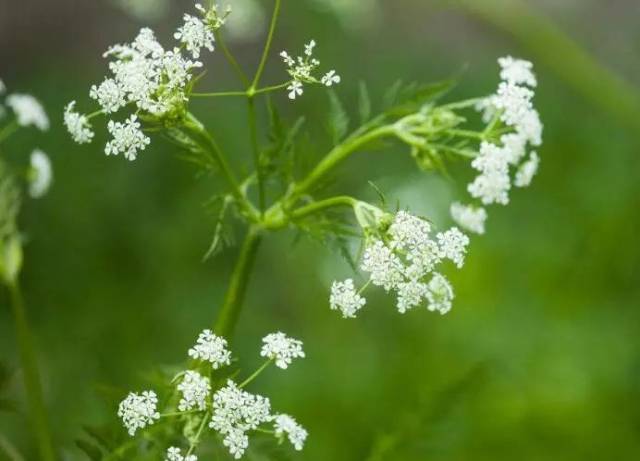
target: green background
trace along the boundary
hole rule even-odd
[[[307,357],[284,372],[274,368],[262,375],[251,390],[271,397],[274,408],[294,415],[311,432],[305,451],[286,455],[299,460],[629,460],[640,456],[640,246],[637,241],[640,228],[640,98],[640,8],[635,1],[465,1],[387,0],[371,3],[375,14],[361,23],[366,8],[350,17],[310,2],[286,0],[274,48],[297,52],[310,37],[318,41],[318,57],[344,77],[338,92],[355,112],[359,80],[367,81],[376,102],[396,79],[425,82],[461,75],[451,100],[491,93],[498,83],[496,58],[510,53],[534,61],[540,83],[535,100],[545,126],[541,169],[531,188],[513,193],[511,206],[491,208],[487,236],[474,237],[465,268],[452,275],[457,296],[452,313],[443,317],[418,308],[402,316],[383,292],[372,293],[359,319],[346,321],[327,307],[328,290],[332,279],[350,275],[347,263],[320,243],[285,232],[268,237],[261,248],[233,348],[248,371],[259,364],[260,337],[277,329],[304,340]],[[108,44],[130,40],[141,24],[106,2],[0,2],[0,76],[12,91],[32,92],[47,106],[54,129],[44,134],[23,131],[8,144],[14,157],[25,156],[37,145],[51,154],[56,180],[48,197],[25,205],[20,222],[28,240],[22,281],[42,367],[44,386],[56,444],[67,459],[84,459],[74,445],[83,425],[113,421],[115,409],[104,397],[148,387],[150,369],[180,363],[197,334],[214,320],[237,252],[235,246],[202,263],[216,222],[205,205],[217,181],[200,177],[160,138],[133,163],[103,156],[104,128],[90,147],[74,145],[62,128],[62,107],[73,98],[88,112],[88,88],[106,73],[100,55]],[[452,199],[466,197],[459,183],[418,171],[404,148],[357,155],[338,171],[334,188],[373,201],[372,180],[394,201],[447,225],[446,206]],[[18,372],[2,396],[17,402],[17,412],[0,413],[0,432],[31,460],[37,456],[28,428],[7,294],[0,294],[0,360]],[[193,110],[213,129],[238,172],[249,167],[249,147],[243,102],[205,100],[192,103]],[[289,120],[304,114],[312,131],[310,161],[330,145],[322,127],[329,100],[321,89],[309,89],[302,100],[291,105],[283,94],[277,98]],[[223,90],[237,87],[220,52],[207,58],[206,89]],[[153,26],[165,44],[191,2],[182,2]],[[260,39],[231,43],[246,69],[253,69],[260,53]],[[277,83],[283,78],[282,66],[274,52],[264,82]],[[266,459],[250,452],[247,459]]]

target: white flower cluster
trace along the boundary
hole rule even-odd
[[[308,433],[304,428],[297,423],[295,419],[288,415],[284,414],[280,414],[273,418],[274,424],[274,429],[276,437],[282,437],[286,434],[290,442],[294,447],[298,451],[302,450],[307,437]]]
[[[188,350],[188,355],[192,358],[210,362],[214,370],[222,366],[230,364],[231,354],[227,347],[227,340],[212,333],[212,331],[207,329],[200,334],[195,345]]]
[[[214,50],[214,30],[222,25],[226,16],[218,16],[215,6],[208,10],[197,3],[196,7],[202,18],[185,14],[184,24],[177,29],[174,36],[181,46],[166,51],[157,40],[152,29],[142,28],[132,43],[112,46],[104,53],[104,57],[112,59],[108,66],[112,75],[90,89],[89,96],[101,106],[101,113],[112,114],[129,105],[135,106],[138,112],[155,118],[179,116],[187,100],[187,87],[192,80],[194,70],[202,67],[202,63],[183,56],[182,48],[186,49],[194,59],[198,59],[202,49]],[[144,150],[151,140],[142,133],[137,116],[132,116],[123,123],[108,121],[108,128],[113,137],[104,150],[107,155],[123,153],[128,160],[135,160],[139,151]],[[89,120],[94,114],[87,116],[74,111],[75,103],[66,106],[64,122],[74,141],[88,144],[94,136]]]
[[[225,385],[212,393],[211,380],[196,370],[188,370],[178,375],[182,377],[176,389],[182,395],[178,405],[178,412],[201,412],[206,419],[211,414],[208,425],[223,436],[223,444],[236,459],[241,458],[249,444],[249,432],[260,428],[261,424],[275,422],[274,435],[281,439],[286,434],[296,450],[301,450],[307,435],[306,430],[296,423],[294,419],[285,415],[272,415],[270,402],[268,398],[252,394],[242,389],[247,384],[256,377],[257,373],[239,386],[230,378]],[[158,399],[154,391],[147,391],[140,394],[131,393],[120,403],[118,414],[131,436],[138,430],[152,424],[162,416],[157,410]],[[198,337],[196,345],[188,350],[188,355],[193,358],[210,364],[212,371],[230,363],[230,353],[227,349],[227,341],[205,329]],[[304,357],[302,342],[288,337],[282,333],[278,332],[264,336],[261,355],[275,361],[276,366],[285,369],[290,365],[293,359]],[[171,447],[166,454],[165,461],[197,461],[196,457],[190,453],[184,456],[179,448]]]
[[[213,397],[213,415],[209,426],[224,436],[223,443],[237,460],[241,457],[248,446],[248,437],[245,432],[256,429],[263,423],[271,421],[271,408],[269,399],[261,396],[249,393],[239,388],[232,380],[228,380],[227,385],[216,392]]]
[[[509,201],[509,192],[513,184],[517,187],[525,187],[529,185],[537,170],[539,163],[539,156],[532,151],[528,160],[523,162],[527,154],[527,145],[541,146],[543,127],[538,113],[534,107],[532,101],[537,83],[532,63],[508,56],[499,59],[501,81],[496,94],[485,99],[476,106],[483,114],[483,120],[487,123],[491,123],[497,118],[512,131],[501,136],[498,144],[487,142],[481,143],[478,156],[472,161],[472,167],[480,173],[468,187],[468,192],[484,205],[497,204],[507,205]],[[472,232],[483,233],[486,214],[484,208],[454,204],[451,208],[452,217],[460,226]],[[512,182],[510,171],[513,167],[517,171]]]
[[[211,387],[209,378],[205,377],[194,371],[186,371],[182,382],[177,386],[177,390],[183,394],[178,406],[179,411],[188,411],[193,409],[204,410],[206,406],[206,401],[211,391]]]
[[[304,56],[299,56],[295,59],[286,51],[282,51],[280,55],[287,67],[287,70],[293,80],[287,88],[289,98],[293,100],[302,95],[304,91],[304,83],[319,83],[325,86],[330,87],[341,82],[341,77],[337,74],[335,70],[331,70],[319,79],[314,76],[314,72],[320,65],[320,61],[312,56],[317,43],[312,39],[305,47]]]
[[[293,359],[298,358],[304,358],[305,354],[302,348],[302,341],[287,337],[284,333],[278,332],[267,335],[263,339],[264,344],[261,351],[261,356],[275,361],[276,366],[282,369],[286,369],[291,364]]]
[[[132,437],[138,429],[142,429],[148,425],[151,425],[161,417],[156,407],[158,402],[157,395],[152,391],[145,391],[141,394],[131,393],[120,403],[117,415],[124,421],[122,422]]]
[[[190,454],[183,456],[181,450],[176,447],[170,447],[167,451],[165,461],[197,461],[197,456]]]
[[[387,292],[395,290],[397,297],[397,309],[401,314],[419,305],[426,300],[428,309],[445,314],[450,310],[453,297],[453,290],[444,276],[435,272],[436,266],[446,259],[450,260],[459,268],[463,266],[466,249],[469,243],[468,237],[455,227],[444,232],[437,233],[435,239],[431,239],[431,226],[427,221],[403,211],[399,211],[395,216],[392,223],[383,234],[370,239],[364,252],[361,269],[369,274],[371,284],[384,288]],[[341,282],[334,282],[330,299],[331,308],[342,312],[344,317],[355,317],[356,313],[366,302],[356,290],[351,279]]]
[[[32,152],[30,159],[29,190],[30,197],[39,198],[45,195],[48,191],[51,185],[53,177],[53,170],[48,156],[42,151],[37,149]]]
[[[14,93],[6,97],[6,105],[10,107],[15,114],[18,125],[23,127],[34,126],[42,131],[48,130],[50,125],[49,119],[41,103],[34,97],[30,95]],[[3,91],[0,91],[0,95],[5,91],[3,83]]]

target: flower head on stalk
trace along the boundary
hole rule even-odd
[[[283,51],[279,54],[287,67],[287,71],[293,80],[287,88],[289,92],[289,98],[293,100],[300,96],[304,93],[304,84],[319,84],[330,87],[341,82],[341,77],[337,74],[335,70],[331,70],[319,78],[314,74],[320,65],[320,61],[313,56],[317,44],[314,39],[304,45],[304,52],[302,56],[292,57],[287,51]]]

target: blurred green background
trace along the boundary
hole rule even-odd
[[[453,275],[457,296],[453,311],[444,318],[419,309],[398,316],[389,297],[377,292],[356,321],[344,321],[326,305],[331,280],[350,273],[340,256],[314,241],[285,232],[267,239],[260,253],[233,348],[249,369],[259,364],[260,337],[277,329],[304,340],[308,358],[283,373],[271,369],[253,389],[272,398],[273,407],[295,415],[311,434],[304,452],[290,454],[299,460],[627,460],[640,458],[640,139],[640,4],[634,0],[499,1],[495,0],[287,0],[274,47],[295,52],[311,37],[319,41],[318,56],[344,76],[339,95],[354,103],[360,80],[366,80],[377,100],[394,80],[436,81],[463,71],[451,99],[491,93],[498,83],[496,58],[510,53],[533,61],[540,81],[536,102],[545,126],[541,171],[530,189],[514,193],[510,207],[491,208],[487,236],[474,238],[466,267]],[[204,206],[215,185],[176,158],[174,150],[159,139],[133,163],[102,155],[103,130],[89,148],[73,144],[62,129],[62,108],[72,98],[88,110],[88,88],[107,73],[100,55],[109,44],[130,40],[142,24],[151,24],[166,44],[191,0],[134,11],[122,7],[123,1],[53,0],[0,0],[0,75],[11,91],[32,92],[48,107],[54,129],[43,135],[24,132],[11,141],[11,152],[27,154],[35,144],[50,153],[57,176],[47,198],[26,204],[20,223],[28,238],[23,284],[41,361],[45,392],[56,441],[66,459],[85,459],[73,445],[83,425],[112,421],[116,409],[101,402],[105,385],[120,393],[148,387],[147,372],[160,364],[179,364],[199,331],[213,323],[238,249],[232,248],[203,264],[215,222]],[[452,199],[465,196],[460,184],[418,171],[404,149],[355,156],[339,173],[336,188],[373,201],[377,197],[366,181],[372,180],[391,198],[446,225],[446,206]],[[192,108],[214,129],[239,172],[248,166],[245,109],[241,102],[196,101]],[[19,372],[3,396],[18,401],[17,413],[0,413],[0,433],[31,460],[37,457],[28,428]],[[232,46],[247,69],[253,69],[260,53],[260,37],[271,1],[258,0],[249,22],[236,24]],[[280,98],[290,119],[305,114],[310,126],[321,125],[328,102],[324,91],[311,90],[295,106]],[[0,294],[0,360],[17,370],[19,365],[6,293]],[[215,52],[207,61],[206,88],[220,90],[237,87],[221,54]],[[274,54],[265,81],[278,83],[284,74]],[[315,128],[313,142],[319,154],[329,143]]]

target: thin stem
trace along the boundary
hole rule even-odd
[[[396,131],[393,125],[386,125],[354,138],[349,138],[346,142],[335,147],[314,169],[303,181],[296,186],[290,196],[289,200],[293,202],[323,179],[326,174],[360,148],[377,139],[396,134]]]
[[[262,74],[264,70],[271,46],[275,31],[279,14],[281,4],[281,0],[275,0],[275,4],[268,35],[259,66],[254,78],[251,88],[255,89],[259,84]]]
[[[478,103],[484,101],[487,97],[480,97],[476,98],[473,98],[457,102],[447,104],[440,106],[440,109],[446,109],[450,110],[455,109],[462,109],[474,106]]]
[[[200,93],[191,93],[191,97],[197,97],[201,98],[208,97],[246,97],[247,95],[246,91],[229,91],[227,92],[222,92]]]
[[[200,439],[201,436],[208,419],[209,414],[208,410],[203,417],[202,421],[196,434],[194,440],[190,445],[189,449],[187,452],[186,457],[188,457],[192,454],[196,447],[199,443]]]
[[[215,38],[219,47],[222,51],[224,55],[234,71],[245,87],[249,88],[250,84],[249,79],[233,55],[229,50],[224,41],[219,29],[214,32]]]
[[[275,435],[275,431],[274,430],[270,430],[261,428],[257,428],[253,431],[260,433],[272,435]]]
[[[226,294],[224,302],[219,312],[213,329],[216,334],[230,339],[239,317],[247,286],[255,261],[261,239],[260,230],[252,226],[248,232],[242,245],[239,256],[231,277],[228,290]]]
[[[187,415],[192,414],[199,413],[203,410],[192,410],[188,411],[185,411],[171,412],[159,414],[161,418],[168,417],[173,417]]]
[[[256,118],[255,100],[253,96],[248,96],[248,114],[251,144],[252,148],[254,165],[256,171],[256,175],[258,190],[259,209],[261,214],[263,214],[265,209],[265,189],[262,168],[260,161],[260,152],[259,148]]]
[[[369,287],[372,282],[372,280],[370,277],[367,282],[358,290],[357,294],[360,295]]]
[[[0,130],[0,142],[2,142],[18,130],[19,126],[18,122],[15,120],[10,123]]]
[[[486,138],[484,134],[469,130],[451,129],[447,129],[445,132],[448,134],[459,137],[474,139],[482,141]]]
[[[284,83],[276,85],[266,87],[258,89],[255,90],[254,95],[262,94],[275,91],[286,88],[287,87],[293,82],[291,80]]]
[[[268,359],[267,361],[260,366],[257,370],[238,386],[239,388],[243,388],[247,386],[249,384],[267,368],[274,360],[272,359]]]
[[[45,461],[55,461],[55,456],[51,436],[48,424],[37,361],[32,337],[20,288],[18,282],[14,282],[8,285],[11,296],[11,303],[14,315],[16,331],[23,370],[27,398],[30,408],[33,427],[36,436],[41,459]]]
[[[348,196],[336,196],[328,199],[317,201],[305,206],[303,206],[293,211],[290,215],[291,219],[301,219],[305,217],[327,209],[341,206],[348,207],[354,207],[358,200]]]

